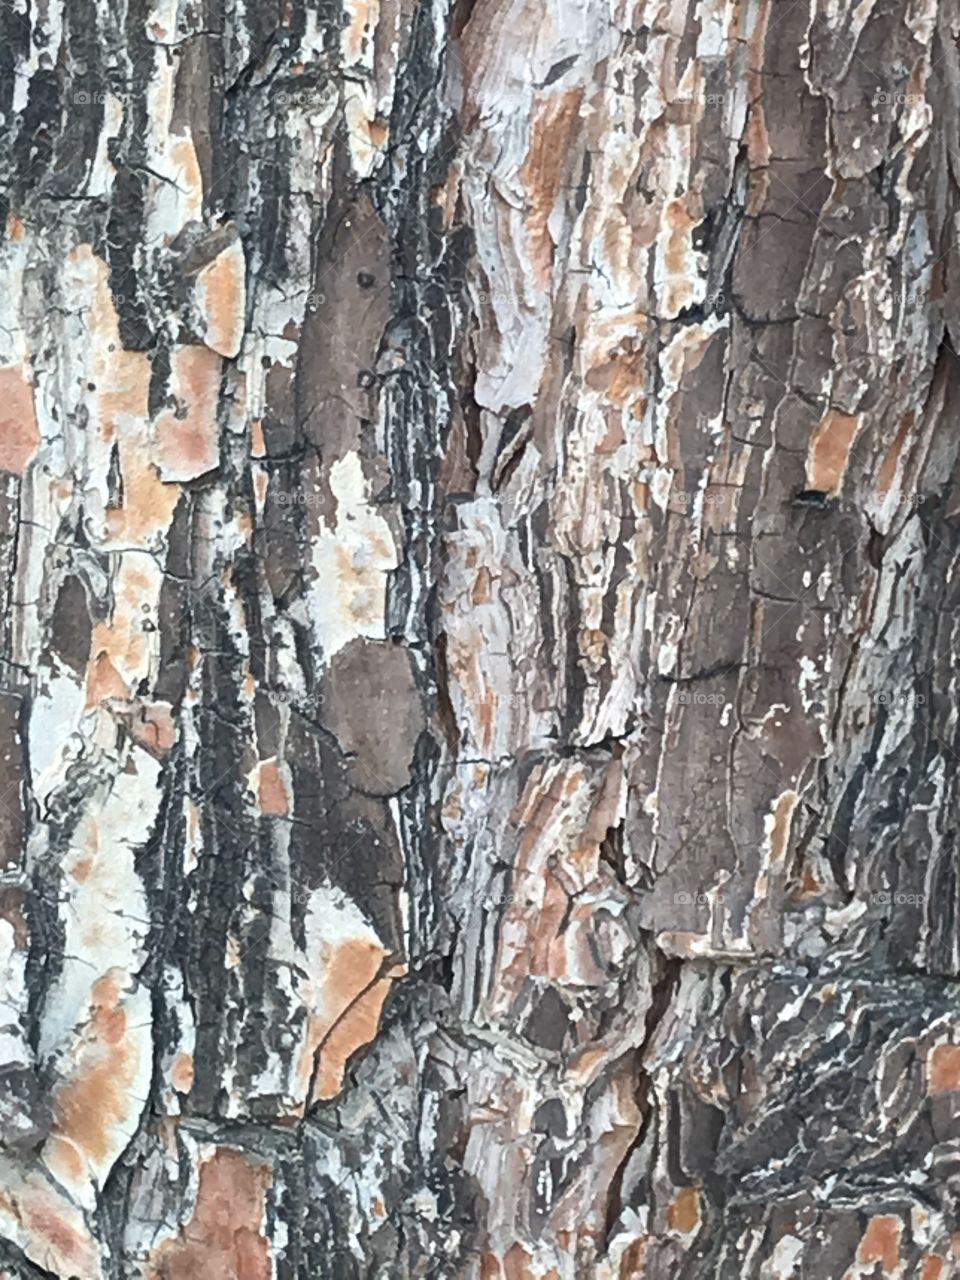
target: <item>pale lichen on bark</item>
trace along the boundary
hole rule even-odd
[[[0,8],[0,620],[0,1280],[417,1277],[508,1280],[960,1277],[955,1158],[960,1087],[957,801],[958,228],[960,13],[954,0],[582,0],[348,0],[338,3],[27,0]]]

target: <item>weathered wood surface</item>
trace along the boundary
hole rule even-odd
[[[0,15],[2,242],[0,249],[0,767],[0,1275],[6,1280],[339,1280],[467,1277],[471,1280],[835,1280],[960,1277],[960,891],[957,867],[958,656],[960,13],[956,0],[546,0],[347,0],[343,2],[5,0]]]

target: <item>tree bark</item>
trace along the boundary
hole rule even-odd
[[[960,1276],[960,930],[957,863],[958,548],[960,9],[955,0],[458,1],[156,0],[22,0],[1,9],[0,573],[0,1280],[408,1280],[703,1280]]]

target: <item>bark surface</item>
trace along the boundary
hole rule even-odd
[[[960,1277],[960,890],[957,855],[960,326],[960,8],[955,0],[260,0],[3,0],[0,35],[0,1280],[745,1280]]]

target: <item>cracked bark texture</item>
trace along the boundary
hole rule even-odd
[[[958,628],[960,11],[954,0],[346,0],[5,0],[0,12],[0,592],[0,1277],[4,1280],[406,1280],[415,1276],[485,1280],[837,1280],[960,1277],[960,887],[957,874]]]

